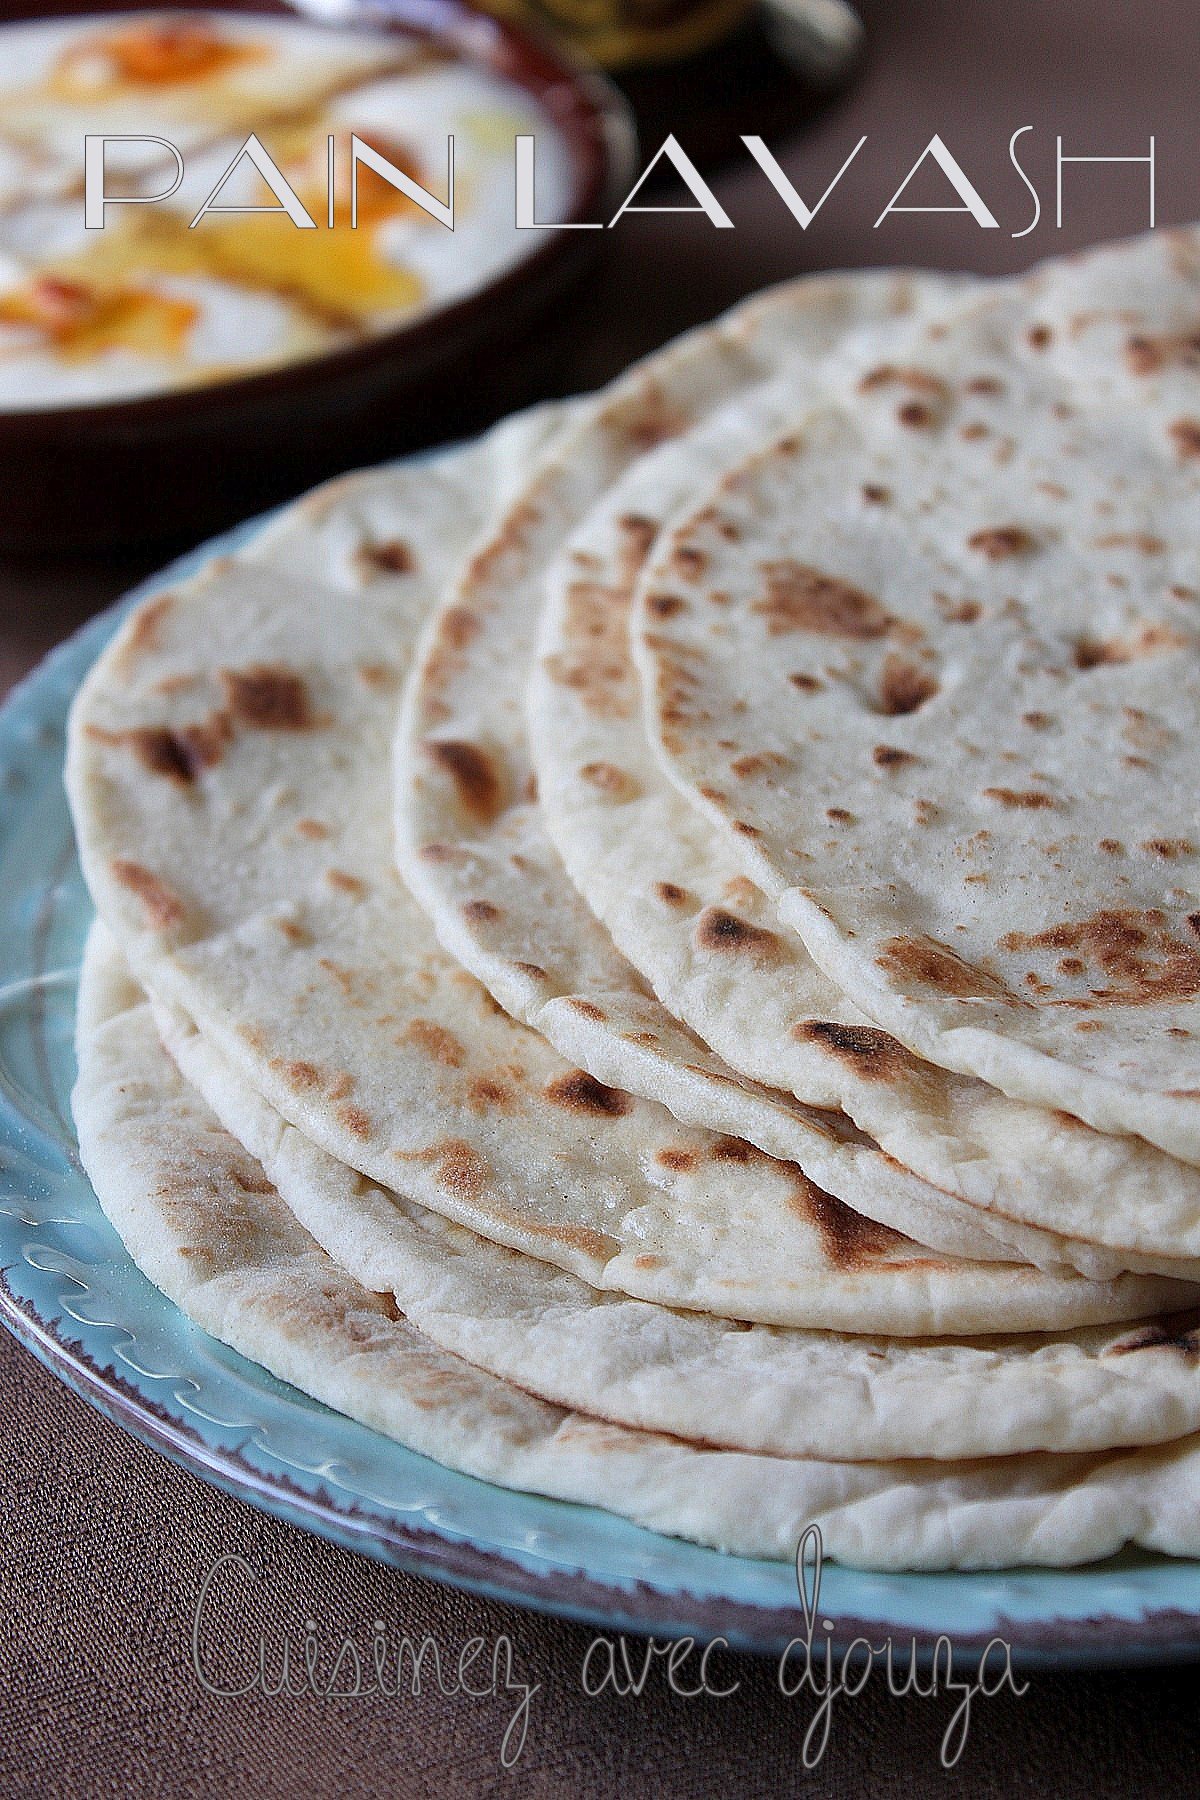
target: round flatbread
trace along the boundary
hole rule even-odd
[[[747,305],[651,358],[591,407],[517,498],[444,596],[425,634],[405,694],[394,765],[398,859],[407,884],[424,905],[443,945],[484,983],[500,1004],[604,1083],[659,1101],[682,1121],[746,1138],[772,1156],[797,1161],[814,1180],[862,1213],[949,1254],[988,1260],[1026,1258],[1046,1267],[1076,1265],[1104,1278],[1127,1264],[1031,1231],[1008,1231],[917,1178],[831,1117],[827,1095],[768,1091],[741,1078],[659,1004],[589,911],[546,834],[531,767],[541,754],[526,732],[525,690],[534,668],[534,637],[546,578],[572,526],[615,487],[625,496],[610,564],[572,558],[566,600],[583,648],[549,664],[553,677],[585,708],[601,704],[618,659],[623,600],[653,537],[654,517],[640,505],[639,473],[662,438],[685,468],[692,439],[721,421],[723,442],[752,443],[813,396],[871,364],[878,329],[943,309],[960,289],[946,279],[875,274],[825,276],[792,284]],[[636,790],[617,765],[598,757],[584,764],[591,817],[600,809],[616,831]]]
[[[1106,1556],[1129,1541],[1180,1556],[1200,1552],[1195,1505],[1197,1439],[1147,1451],[1006,1458],[950,1464],[915,1461],[846,1463],[738,1454],[620,1427],[548,1404],[438,1349],[399,1314],[393,1302],[361,1287],[326,1256],[288,1210],[262,1168],[220,1124],[162,1051],[149,1008],[99,939],[85,962],[79,1017],[79,1077],[73,1101],[83,1159],[104,1208],[138,1266],[201,1328],[326,1404],[451,1467],[501,1485],[608,1508],[648,1527],[744,1555],[791,1559],[807,1526],[819,1525],[828,1556],[877,1568],[999,1567],[1015,1564],[1067,1565]]]
[[[514,1021],[445,953],[394,869],[387,774],[399,682],[432,600],[552,429],[542,415],[512,423],[470,450],[331,487],[300,503],[245,551],[136,609],[84,682],[71,717],[67,780],[87,885],[139,981],[157,998],[177,1005],[287,1120],[340,1160],[491,1238],[569,1269],[598,1287],[763,1322],[913,1335],[1051,1329],[1145,1315],[1188,1304],[1194,1289],[1135,1274],[1100,1283],[1010,1263],[969,1262],[932,1252],[856,1213],[801,1172],[733,1138],[680,1125],[665,1108],[604,1084],[562,1060],[538,1034]]]
[[[171,1058],[223,1124],[255,1157],[299,1221],[340,1265],[372,1292],[390,1292],[408,1320],[441,1347],[548,1400],[631,1426],[666,1431],[728,1449],[853,1460],[919,1456],[936,1460],[1022,1451],[1090,1449],[1161,1441],[1200,1429],[1197,1312],[1060,1334],[965,1340],[897,1340],[746,1325],[598,1292],[567,1272],[482,1239],[392,1191],[367,1182],[286,1123],[177,1010],[157,1007],[155,1021]]]
[[[548,575],[540,639],[528,692],[528,741],[537,779],[538,816],[579,892],[660,1001],[742,1075],[818,1107],[840,1107],[889,1155],[944,1195],[938,1224],[909,1227],[927,1242],[950,1211],[952,1195],[985,1212],[989,1223],[1030,1262],[1068,1262],[1093,1275],[1140,1266],[1185,1273],[1165,1245],[1200,1251],[1200,1172],[1138,1138],[1100,1133],[1058,1110],[1012,1100],[990,1085],[921,1060],[871,1021],[825,976],[746,870],[737,849],[668,779],[648,743],[629,639],[629,613],[644,559],[631,550],[629,520],[636,516],[647,538],[663,528],[700,483],[715,480],[741,445],[757,445],[780,425],[788,395],[769,383],[720,408],[709,423],[643,457],[588,515]],[[586,1063],[600,1027],[551,1001],[559,1048]],[[727,1104],[742,1134],[760,1142],[761,1125],[739,1090],[729,1089]],[[670,599],[690,591],[676,567]],[[705,1103],[697,1077],[693,1105]]]
[[[1196,1033],[1200,1025],[1199,839],[1193,820],[1200,555],[1193,526],[1200,489],[1200,379],[1193,335],[1200,310],[1200,237],[1185,231],[1121,248],[999,295],[912,339],[863,377],[853,403],[823,409],[699,496],[646,575],[633,641],[646,689],[649,731],[668,773],[725,833],[745,872],[768,892],[819,965],[859,1009],[921,1056],[1113,1133],[1133,1133],[1192,1163],[1200,1160]],[[1195,1255],[1197,1221],[1144,1210],[1139,1228],[1165,1252]],[[1133,1242],[1101,1193],[1080,1235]],[[1031,1208],[1032,1221],[1071,1229],[1065,1214]]]

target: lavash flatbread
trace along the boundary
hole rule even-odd
[[[652,356],[589,409],[512,505],[448,591],[425,633],[405,694],[394,764],[398,860],[407,883],[424,905],[444,947],[484,983],[500,1004],[601,1081],[659,1101],[684,1122],[745,1137],[772,1156],[798,1161],[815,1181],[863,1213],[950,1254],[988,1260],[1029,1258],[1048,1268],[1076,1263],[1105,1278],[1124,1265],[1028,1232],[1021,1244],[919,1180],[820,1112],[744,1081],[659,1004],[583,904],[542,826],[523,709],[545,576],[573,525],[624,475],[634,490],[648,444],[690,437],[714,412],[733,413],[772,376],[770,418],[789,417],[810,397],[870,364],[873,327],[941,311],[960,288],[946,279],[873,274],[813,278],[781,288]],[[564,666],[561,679],[586,696],[607,671],[610,646],[594,636],[612,616],[612,590],[583,568],[570,589],[594,658]],[[618,580],[632,582],[650,523],[632,497],[623,515]],[[587,766],[591,784],[616,810],[627,795],[607,784],[614,766],[599,760]]]
[[[913,1335],[1066,1328],[1186,1306],[1193,1291],[1143,1275],[1096,1282],[1008,1263],[970,1263],[924,1250],[824,1194],[793,1165],[774,1162],[737,1140],[679,1125],[664,1108],[605,1086],[562,1061],[538,1034],[512,1021],[444,952],[393,867],[387,778],[397,685],[428,607],[464,550],[547,439],[541,416],[512,422],[470,450],[323,489],[293,509],[244,552],[138,608],[86,678],[72,711],[67,778],[84,873],[94,900],[139,981],[158,999],[177,1005],[287,1120],[340,1160],[492,1239],[565,1267],[598,1287],[763,1322]]]
[[[383,1300],[347,1278],[298,1224],[252,1157],[222,1128],[161,1050],[150,1011],[99,937],[85,961],[79,1019],[79,1078],[74,1098],[82,1155],[103,1206],[139,1267],[199,1326],[314,1397],[448,1466],[499,1484],[609,1508],[649,1527],[746,1555],[791,1559],[808,1524],[820,1524],[827,1555],[878,1568],[998,1567],[1017,1563],[1066,1565],[1110,1554],[1129,1541],[1180,1556],[1200,1552],[1196,1507],[1197,1439],[1150,1451],[1033,1456],[956,1464],[819,1462],[712,1451],[661,1435],[635,1432],[553,1407],[436,1349]]]
[[[643,457],[589,514],[546,579],[547,597],[528,695],[528,741],[537,779],[539,817],[579,892],[663,1004],[741,1074],[820,1107],[840,1107],[892,1157],[936,1188],[984,1209],[1020,1254],[1035,1262],[1069,1262],[1093,1275],[1140,1265],[1182,1274],[1163,1244],[1200,1251],[1200,1172],[1139,1139],[1098,1133],[1055,1110],[1011,1100],[990,1085],[923,1062],[868,1020],[819,969],[720,832],[668,780],[648,743],[629,640],[629,610],[643,561],[630,551],[630,517],[661,528],[705,480],[714,480],[742,446],[755,446],[779,428],[788,398],[769,383],[719,410],[711,422]],[[561,1013],[556,1038],[564,1052],[587,1061],[586,1021],[573,1042]],[[1049,1236],[1020,1223],[1032,1218],[1078,1237]],[[756,1137],[756,1120],[747,1114],[737,1122],[744,1135]],[[604,594],[600,620],[588,594]],[[1086,1241],[1099,1231],[1108,1249]],[[730,1089],[731,1112],[742,1095]],[[1079,278],[1073,264],[1060,277]]]
[[[1197,1313],[1058,1334],[972,1340],[896,1340],[741,1325],[709,1315],[680,1312],[592,1289],[565,1271],[490,1243],[356,1174],[287,1124],[176,1009],[154,1007],[156,1026],[173,1061],[227,1130],[253,1155],[296,1217],[338,1264],[371,1291],[391,1293],[407,1319],[437,1345],[541,1397],[627,1425],[664,1431],[726,1449],[850,1460],[920,1457],[937,1460],[1025,1451],[1096,1449],[1163,1441],[1200,1429]]]
[[[1200,984],[1195,793],[1200,382],[1194,339],[1200,300],[1198,234],[1188,231],[1104,253],[1110,290],[1125,258],[1125,304],[1077,307],[1087,271],[1068,270],[1061,307],[1052,274],[1032,296],[1010,289],[912,341],[865,378],[852,408],[829,409],[719,483],[675,532],[647,578],[634,643],[663,765],[738,847],[744,870],[768,890],[821,967],[864,1012],[919,1054],[1034,1103],[1059,1107],[1102,1130],[1134,1133],[1189,1161],[1200,1161],[1200,1107],[1195,1048]],[[1163,1249],[1183,1253],[1184,1238],[1143,1219]]]

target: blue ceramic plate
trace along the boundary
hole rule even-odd
[[[69,1110],[75,975],[91,911],[77,864],[61,784],[65,716],[75,688],[117,623],[120,607],[54,653],[0,711],[0,1315],[43,1364],[114,1422],[208,1481],[267,1511],[384,1561],[476,1591],[620,1630],[724,1637],[741,1647],[774,1652],[805,1630],[793,1568],[731,1557],[652,1534],[600,1511],[510,1492],[446,1470],[313,1402],[194,1328],[137,1271],[104,1218],[78,1163]],[[882,1575],[825,1567],[819,1618],[835,1621],[834,1645],[862,1634],[878,1645],[890,1634],[900,1655],[914,1639],[926,1652],[941,1632],[968,1658],[998,1634],[1029,1664],[1092,1665],[1177,1660],[1200,1656],[1200,1565],[1131,1553],[1084,1570],[993,1574]],[[243,542],[253,523],[182,560],[132,599],[190,572],[204,557]],[[822,1624],[814,1648],[825,1652]]]

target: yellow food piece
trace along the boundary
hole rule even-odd
[[[41,332],[64,361],[78,361],[120,348],[151,356],[169,358],[179,354],[199,313],[194,304],[133,285],[100,287],[44,273],[31,279],[26,285],[0,297],[0,323],[33,328]]]

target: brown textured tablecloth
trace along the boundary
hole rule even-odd
[[[807,1772],[800,1753],[813,1702],[782,1699],[770,1663],[726,1657],[712,1685],[741,1684],[733,1699],[677,1699],[656,1673],[641,1698],[586,1697],[580,1674],[591,1632],[462,1596],[356,1558],[215,1493],[103,1422],[0,1333],[0,1794],[7,1796],[342,1795],[463,1796],[508,1790],[567,1796],[918,1795],[1193,1796],[1200,1792],[1200,1718],[1192,1670],[1033,1678],[1029,1693],[976,1702],[966,1751],[951,1773],[937,1759],[951,1703],[890,1698],[876,1685],[838,1708],[824,1761]],[[1200,12],[1192,0],[863,0],[873,41],[870,65],[852,95],[801,140],[770,140],[810,206],[863,132],[869,140],[806,235],[749,163],[728,168],[714,184],[737,229],[716,233],[703,217],[628,217],[610,237],[608,263],[575,327],[570,381],[582,387],[746,292],[808,267],[903,262],[997,272],[1146,223],[1147,170],[1133,165],[1067,169],[1064,229],[1053,226],[1055,135],[1068,155],[1144,155],[1152,132],[1157,140],[1159,222],[1200,215],[1200,148],[1194,88],[1200,57]],[[190,1637],[199,1584],[221,1554],[241,1555],[259,1576],[221,1611],[227,1645],[241,1659],[301,1637],[312,1618],[323,1641],[367,1640],[378,1618],[391,1638],[434,1636],[452,1660],[469,1637],[510,1637],[517,1680],[533,1685],[528,1738],[514,1774],[501,1771],[500,1746],[514,1701],[406,1694],[396,1699],[217,1698],[205,1693],[191,1665]],[[145,569],[132,561],[66,570],[0,568],[0,689]],[[1000,222],[985,232],[962,214],[908,215],[873,224],[934,130],[946,140]],[[1018,153],[1043,194],[1043,223],[1026,237],[1030,196],[1007,158],[1010,134],[1027,124]],[[903,198],[911,205],[945,203],[946,192],[918,179]]]

